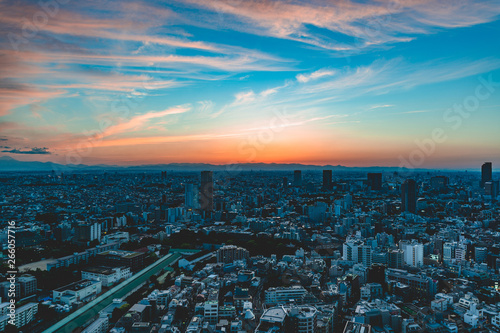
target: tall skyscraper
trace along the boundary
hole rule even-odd
[[[484,187],[486,182],[492,181],[492,163],[490,162],[486,162],[482,165],[481,172],[481,187]]]
[[[287,188],[288,186],[288,179],[287,177],[283,177],[282,186],[283,188]]]
[[[295,170],[294,173],[294,186],[302,186],[302,177],[301,170]]]
[[[194,188],[194,184],[188,183],[186,183],[185,186],[185,207],[189,209],[190,208],[194,208],[194,201],[195,197]]]
[[[489,181],[485,182],[484,187],[484,191],[485,195],[489,196],[493,199],[494,199],[498,196],[500,189],[500,185],[498,180],[496,181]]]
[[[201,177],[200,200],[200,208],[204,211],[213,211],[213,172],[211,171],[201,171]]]
[[[368,182],[368,186],[369,186],[371,190],[376,191],[380,191],[382,188],[382,173],[368,173],[367,178]]]
[[[402,210],[404,212],[416,213],[417,192],[416,183],[413,179],[408,179],[402,184],[401,188],[401,192]]]
[[[323,189],[326,190],[331,190],[332,188],[332,170],[323,170]]]

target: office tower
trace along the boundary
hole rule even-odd
[[[186,185],[185,183],[185,207],[189,209],[190,208],[194,208],[194,200],[195,196],[194,191],[194,184],[187,183]]]
[[[484,187],[486,182],[492,181],[492,163],[490,162],[486,162],[482,165],[481,172],[481,187]]]
[[[282,184],[283,188],[287,188],[288,186],[288,179],[287,177],[283,177],[283,182]]]
[[[409,212],[415,214],[416,212],[417,192],[416,183],[413,179],[408,179],[402,184],[401,189],[402,212]]]
[[[476,247],[474,250],[474,260],[478,263],[482,263],[486,261],[488,250],[486,247]]]
[[[432,189],[433,190],[437,191],[441,191],[445,189],[448,185],[449,182],[448,177],[444,176],[435,176],[430,178],[430,185]]]
[[[380,191],[382,188],[382,173],[368,173],[367,178],[368,182],[368,186],[369,186],[371,190],[376,191]]]
[[[326,190],[331,190],[332,188],[332,170],[323,170],[323,189]]]
[[[201,171],[201,177],[200,200],[200,208],[205,211],[213,211],[213,172],[211,171]]]
[[[388,253],[388,265],[390,268],[394,268],[399,269],[403,266],[404,252],[403,250],[390,250]]]
[[[485,195],[490,196],[491,196],[492,199],[495,199],[498,195],[500,186],[499,181],[486,181],[484,185]]]
[[[295,170],[294,173],[294,186],[298,187],[302,186],[302,177],[301,170]]]

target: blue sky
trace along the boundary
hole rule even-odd
[[[500,89],[499,24],[500,4],[496,1],[299,1],[152,1],[144,2],[92,1],[54,1],[0,1],[0,26],[4,32],[0,44],[0,156],[11,156],[18,159],[93,164],[131,164],[184,162],[235,163],[262,162],[328,164],[355,166],[374,165],[449,168],[478,168],[484,160],[500,164]]]

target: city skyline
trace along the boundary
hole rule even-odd
[[[341,2],[334,4],[319,2],[235,1],[131,2],[124,4],[113,1],[69,3],[24,1],[0,3],[0,25],[6,33],[0,43],[0,157],[9,156],[22,161],[49,161],[65,164],[102,164],[125,165],[176,163],[296,163],[316,165],[379,166],[449,169],[479,169],[486,160],[500,166],[500,133],[497,129],[500,118],[500,59],[495,36],[500,36],[500,5],[492,1],[459,1]]]

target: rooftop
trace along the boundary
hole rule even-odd
[[[92,281],[84,279],[79,281],[78,281],[62,287],[53,290],[58,292],[71,290],[72,291],[78,291],[83,289],[94,284],[101,283],[97,281]]]

